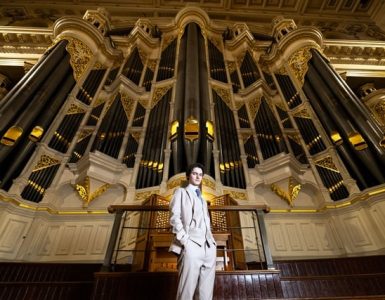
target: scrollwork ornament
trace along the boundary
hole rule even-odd
[[[130,97],[123,93],[121,93],[121,102],[122,104],[128,120],[129,119],[130,119],[131,114],[135,103],[134,99],[130,98]]]
[[[218,95],[226,104],[230,109],[232,109],[231,98],[231,94],[229,90],[220,88],[215,86],[213,86],[213,88]]]
[[[328,156],[324,158],[317,161],[316,160],[316,165],[317,165],[324,168],[335,172],[340,173],[336,166],[335,165],[332,159],[332,157]]]
[[[230,75],[231,74],[236,70],[236,63],[232,61],[227,61],[227,64]]]
[[[261,103],[261,99],[256,98],[256,99],[253,100],[248,102],[248,105],[250,113],[252,120],[254,120],[256,116],[259,109]]]
[[[281,187],[275,184],[271,184],[271,190],[278,196],[283,200],[287,202],[292,208],[294,204],[294,200],[297,198],[300,191],[302,187],[301,184],[295,182],[295,180],[291,177],[290,176],[288,183],[288,192],[284,191]]]
[[[88,207],[89,203],[93,201],[96,198],[103,194],[110,186],[110,184],[105,184],[101,186],[95,191],[92,193],[90,193],[90,180],[88,176],[86,176],[82,184],[76,184],[74,187],[77,192],[84,203],[83,204],[84,207]]]
[[[67,115],[74,114],[78,114],[85,113],[85,110],[78,106],[72,103],[70,106],[70,107],[67,112]]]
[[[172,86],[173,85],[167,85],[169,86],[161,87],[157,88],[154,92],[152,99],[151,108],[153,108],[161,99],[168,91]]]
[[[66,38],[69,42],[66,48],[70,55],[70,63],[74,71],[74,76],[77,81],[81,78],[87,68],[87,67],[91,60],[93,54],[90,48],[84,43],[76,38],[70,37],[71,38]]]
[[[291,68],[299,82],[301,82],[301,84],[304,84],[304,78],[306,73],[308,69],[308,62],[311,58],[312,56],[310,50],[313,47],[305,47],[301,49],[300,49],[290,56],[289,60],[288,60],[290,68]]]
[[[304,109],[300,111],[299,112],[294,114],[294,117],[304,118],[307,119],[311,119],[311,117],[308,112],[307,109]]]
[[[374,105],[373,109],[376,114],[377,115],[380,122],[384,125],[385,125],[385,100],[383,100]]]
[[[49,157],[51,156],[46,155],[42,155],[39,160],[39,161],[36,165],[33,170],[33,172],[46,168],[50,167],[54,165],[60,164],[60,161],[56,159]]]

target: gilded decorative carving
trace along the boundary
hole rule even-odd
[[[311,117],[308,112],[307,109],[304,109],[294,114],[294,117],[298,117],[302,118],[311,119]]]
[[[181,178],[177,178],[167,183],[167,185],[168,189],[172,189],[176,187],[178,187],[182,185],[183,181],[185,181],[185,180],[182,176]]]
[[[287,134],[288,138],[289,138],[295,142],[296,143],[300,145],[301,145],[301,140],[299,134]]]
[[[250,110],[251,119],[254,120],[256,116],[259,109],[259,107],[261,103],[261,99],[256,98],[256,99],[253,100],[248,102],[249,112]]]
[[[135,197],[135,201],[139,201],[141,202],[149,198],[151,195],[156,194],[157,194],[158,191],[145,191],[147,192],[142,192],[136,193]]]
[[[42,155],[40,158],[39,162],[36,165],[33,170],[33,172],[39,171],[39,170],[50,167],[54,165],[60,164],[60,161],[56,159],[52,158],[47,155]]]
[[[168,91],[172,86],[173,85],[167,85],[169,86],[160,87],[155,89],[152,99],[151,108],[153,108],[161,99]]]
[[[86,113],[85,112],[85,110],[75,104],[72,103],[70,106],[70,107],[67,112],[67,115],[74,114]]]
[[[232,109],[231,98],[231,94],[229,90],[217,87],[218,86],[212,86],[215,91],[226,104],[230,109]]]
[[[373,109],[378,117],[380,122],[384,125],[385,125],[385,102],[384,100],[379,102],[374,105],[372,109]]]
[[[329,156],[327,157],[322,159],[315,162],[316,164],[317,165],[326,169],[328,169],[335,172],[340,173],[336,166],[335,165],[332,159],[333,158]]]
[[[89,204],[91,202],[96,198],[105,192],[110,186],[109,184],[105,184],[99,187],[95,192],[91,193],[90,192],[90,180],[88,176],[86,176],[82,184],[76,184],[74,187],[83,201],[84,202],[83,204],[86,208]]]
[[[287,110],[282,103],[276,103],[275,105],[283,111],[287,112]]]
[[[224,190],[223,193],[225,194],[229,194],[231,198],[239,200],[247,200],[247,196],[246,193],[242,192],[240,192],[229,190]]]
[[[308,69],[308,61],[312,58],[310,50],[313,47],[305,47],[301,49],[300,49],[290,56],[290,57],[288,61],[289,65],[293,71],[297,79],[303,84],[305,75]]]
[[[79,40],[75,38],[71,37],[66,37],[66,38],[69,42],[66,48],[70,55],[71,56],[70,63],[74,71],[74,79],[79,80],[87,68],[87,66],[89,63],[93,54],[91,50],[86,44]]]
[[[171,36],[166,36],[168,37],[163,38],[162,51],[168,47],[173,41],[175,38],[174,36],[170,35]],[[181,32],[183,33],[179,33],[181,37],[183,35],[184,29],[181,29]]]
[[[157,64],[157,60],[155,59],[149,59],[147,63],[147,67],[152,71],[155,72],[155,71]]]
[[[232,61],[227,61],[227,66],[230,74],[233,73],[236,69],[236,63]]]
[[[127,117],[127,119],[129,119],[131,115],[135,102],[134,100],[125,94],[121,92],[121,102],[122,104]]]
[[[248,140],[252,135],[252,133],[248,132],[242,132],[241,134],[243,142],[246,143]]]
[[[107,100],[102,98],[98,98],[94,101],[93,106],[93,107],[97,107],[98,106],[106,101]]]
[[[216,186],[215,187],[215,183],[210,180],[206,178],[203,178],[202,183],[203,186],[206,186],[214,190],[215,190]]]
[[[93,70],[96,70],[105,69],[105,67],[102,63],[98,62],[97,61],[93,67]]]
[[[87,130],[82,130],[80,134],[79,135],[77,142],[79,142],[83,140],[85,138],[92,134],[95,131],[92,129],[85,129]]]
[[[130,133],[134,139],[135,139],[138,144],[139,144],[140,136],[141,136],[141,132],[135,131],[134,132],[130,132]]]
[[[278,196],[283,200],[287,202],[290,206],[291,207],[293,207],[293,203],[296,198],[297,198],[299,193],[301,189],[301,184],[295,182],[295,180],[291,177],[290,176],[288,183],[288,190],[287,192],[282,189],[278,185],[274,184],[271,185],[271,190]]]

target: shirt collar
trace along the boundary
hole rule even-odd
[[[195,191],[197,190],[195,189],[199,189],[199,186],[196,186],[192,184],[188,184],[187,189],[188,189],[193,192],[195,193],[197,193]]]

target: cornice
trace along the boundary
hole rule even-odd
[[[52,29],[46,29],[27,27],[0,26],[0,54],[4,54],[2,56],[12,55],[13,54],[18,54],[20,57],[25,58],[25,54],[30,55],[36,56],[35,59],[39,56],[44,53],[47,48],[52,44],[53,38],[52,33]],[[11,58],[16,58],[14,55]]]
[[[268,54],[261,56],[261,63],[264,65],[270,66],[274,65],[274,69],[279,69],[284,61],[288,59],[294,52],[302,48],[306,47],[323,48],[323,39],[322,34],[317,28],[313,27],[309,27],[305,26],[307,27],[302,27],[290,32],[285,36],[277,43],[273,44],[272,45]]]
[[[372,69],[374,67],[384,70],[385,62],[385,41],[353,40],[341,40],[323,39],[320,31],[313,27],[301,27],[285,36],[278,44],[273,44],[269,53],[262,55],[260,62],[270,64],[274,62],[278,63],[279,57],[289,57],[290,53],[301,47],[312,44],[319,45],[332,64],[341,66],[353,65],[355,69],[360,68]],[[51,45],[55,37],[64,32],[83,32],[92,37],[94,45],[93,49],[103,49],[103,53],[114,57],[122,55],[120,50],[114,49],[109,39],[102,36],[94,26],[78,17],[66,17],[58,20],[53,28],[41,28],[6,26],[0,26],[0,55],[2,59],[37,59]],[[174,21],[170,25],[162,28],[162,30],[177,30],[177,24],[182,26],[189,21],[200,19],[206,30],[216,34],[222,30],[222,26],[217,26],[209,20],[207,14],[199,8],[187,7],[178,17],[178,22]],[[250,45],[255,51],[262,52],[267,50],[271,42],[254,41],[248,30],[231,41],[226,41],[226,49],[231,51],[245,43]],[[142,33],[137,29],[135,35],[128,37],[113,36],[112,40],[119,46],[124,46],[138,36],[149,48],[157,47],[159,40]],[[195,12],[190,17],[187,12]]]
[[[353,40],[325,40],[323,52],[328,57],[332,64],[366,65],[373,66],[385,66],[385,41],[375,41]]]
[[[54,38],[59,38],[62,36],[67,36],[74,37],[80,39],[88,45],[94,54],[99,50],[102,50],[102,53],[111,59],[122,58],[122,54],[120,50],[115,49],[111,43],[111,40],[105,37],[91,24],[84,20],[77,17],[64,17],[59,19],[55,22],[53,30],[53,34]],[[85,35],[90,38],[85,40]]]

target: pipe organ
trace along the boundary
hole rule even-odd
[[[277,18],[273,21],[271,37],[262,39],[262,34],[250,32],[246,25],[223,28],[212,23],[201,9],[187,8],[178,14],[173,24],[152,24],[150,20],[140,19],[135,26],[119,30],[113,28],[107,12],[102,10],[88,11],[85,18],[62,18],[55,23],[53,44],[37,63],[0,102],[0,185],[3,190],[18,194],[22,199],[37,202],[44,200],[47,190],[57,188],[64,173],[72,172],[72,182],[81,182],[86,176],[108,184],[121,184],[136,191],[164,186],[170,179],[183,173],[189,163],[200,162],[206,166],[205,172],[220,189],[252,189],[265,181],[272,183],[293,178],[305,185],[302,174],[308,174],[325,199],[335,201],[348,198],[352,191],[385,183],[385,148],[384,127],[335,70],[322,51],[323,38],[316,28],[297,28],[292,20]],[[98,177],[98,171],[92,171],[96,156],[118,167],[113,177]],[[281,156],[301,166],[301,174],[290,169],[290,163],[281,166],[284,171],[277,176],[272,173]]]

